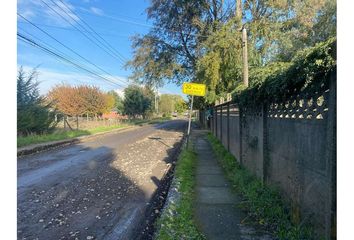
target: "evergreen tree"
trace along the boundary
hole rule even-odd
[[[44,98],[40,96],[39,92],[37,79],[38,73],[34,68],[30,73],[26,74],[26,73],[21,66],[18,71],[17,82],[17,129],[18,135],[26,135],[34,133],[41,134],[53,130],[56,124],[55,119],[55,112],[48,101]]]

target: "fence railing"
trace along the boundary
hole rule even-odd
[[[331,79],[329,88],[310,96],[302,95],[293,96],[284,102],[264,104],[255,108],[250,109],[240,108],[237,103],[230,102],[215,106],[211,109],[213,117],[206,111],[199,111],[198,115],[200,124],[211,131],[236,158],[238,162],[266,183],[279,187],[284,197],[290,201],[292,213],[301,216],[300,221],[311,221],[317,233],[329,239],[332,231],[336,228],[336,90],[336,76]]]

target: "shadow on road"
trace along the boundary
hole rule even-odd
[[[159,160],[159,164],[153,167],[142,183],[136,179],[136,172],[128,170],[137,167],[144,169],[149,160],[136,159],[131,163],[136,166],[126,166],[127,161],[119,161],[122,157],[118,151],[119,147],[115,148],[107,147],[88,147],[84,144],[79,144],[67,150],[55,151],[29,157],[28,163],[21,161],[27,171],[18,170],[18,198],[17,202],[18,208],[18,239],[76,239],[129,239],[151,239],[154,232],[153,223],[159,215],[167,194],[175,164],[182,142],[177,142],[173,145],[166,143],[166,137],[154,136],[147,139],[147,145],[157,141],[161,144],[160,150],[165,157]],[[187,121],[177,120],[177,124],[172,126],[166,123],[153,125],[156,129],[166,131],[179,131],[182,136]],[[144,151],[151,151],[149,148]]]

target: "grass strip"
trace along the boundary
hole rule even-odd
[[[122,128],[128,126],[127,124],[120,124],[122,125],[102,126],[98,127],[87,130],[83,130],[63,131],[58,131],[53,133],[37,135],[35,134],[17,138],[17,147],[21,147],[33,144],[43,143],[47,142],[63,140],[74,138],[86,135],[90,135],[98,133],[103,132],[109,131]]]
[[[264,226],[275,234],[279,239],[294,240],[300,240],[314,239],[313,233],[311,227],[308,225],[294,224],[291,220],[290,208],[286,205],[280,195],[279,190],[274,187],[266,185],[259,180],[246,169],[240,165],[232,154],[228,152],[216,137],[209,133],[208,138],[217,157],[228,179],[232,184],[233,188],[243,196],[244,200],[241,207],[248,211],[251,219]]]
[[[43,134],[39,135],[35,134],[26,136],[21,136],[17,138],[17,147],[22,147],[30,145],[54,141],[64,140],[78,137],[88,135],[90,135],[103,132],[110,131],[122,128],[133,125],[137,125],[152,124],[161,123],[169,120],[172,118],[168,118],[159,118],[148,120],[133,120],[129,122],[121,124],[114,125],[108,126],[100,126],[95,128],[84,130],[77,130],[67,131],[59,130],[55,132],[47,134]]]
[[[177,162],[175,173],[175,186],[178,190],[179,194],[179,199],[169,204],[156,224],[157,233],[156,240],[188,239],[205,239],[201,233],[200,233],[195,225],[193,217],[193,209],[195,181],[195,174],[197,158],[197,154],[193,150],[191,143],[188,149],[183,149]]]

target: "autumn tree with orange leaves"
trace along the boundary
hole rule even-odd
[[[78,116],[84,114],[86,110],[85,97],[84,99],[83,93],[79,87],[74,87],[67,85],[57,85],[48,93],[48,97],[53,103],[56,108],[61,112],[66,115],[73,116]]]
[[[76,117],[78,123],[78,117],[83,115],[90,116],[95,116],[100,115],[104,113],[110,112],[114,107],[115,101],[113,97],[103,92],[98,88],[94,86],[89,86],[85,85],[79,86],[71,86],[63,84],[55,86],[48,94],[48,97],[53,103],[56,109],[62,113],[69,116]]]

